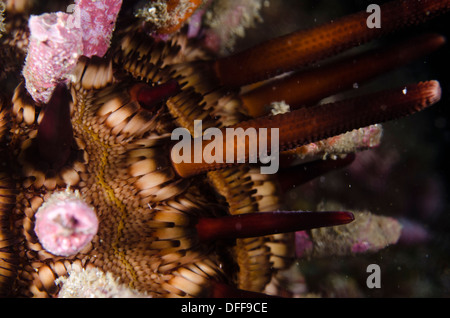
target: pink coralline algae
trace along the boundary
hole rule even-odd
[[[325,159],[330,158],[335,160],[339,156],[367,149],[373,148],[379,145],[382,137],[382,125],[370,125],[372,126],[365,127],[319,141],[302,146],[295,150],[295,152],[300,159],[322,158]]]
[[[45,103],[49,101],[54,89],[59,82],[66,80],[77,61],[83,50],[81,39],[81,29],[77,28],[68,28],[67,26],[69,15],[58,11],[57,13],[45,14],[38,16],[31,16],[29,22],[30,34],[30,42],[23,72],[26,83],[27,90],[35,101]]]
[[[36,102],[45,103],[49,101],[54,89],[58,83],[68,81],[79,57],[83,55],[90,57],[94,55],[103,56],[109,48],[111,36],[115,26],[115,22],[122,3],[122,0],[103,0],[99,1],[85,0],[78,0],[73,7],[69,6],[68,11],[72,10],[73,14],[60,12],[43,14],[39,16],[31,16],[29,21],[30,35],[30,43],[23,71],[27,90]]]
[[[42,246],[49,252],[55,255],[62,256],[68,256],[75,255],[91,242],[98,229],[98,220],[95,211],[81,199],[80,195],[76,192],[65,191],[67,192],[56,192],[40,207],[35,216],[36,218],[35,232]]]
[[[235,0],[219,0],[213,2],[206,12],[205,17],[206,30],[205,31],[205,45],[212,50],[224,54],[228,51],[233,49],[237,38],[241,38],[245,36],[245,30],[255,26],[257,22],[262,22],[261,11],[264,6],[268,6],[270,2],[263,0],[249,0],[245,1]]]
[[[80,11],[80,20],[82,32],[83,44],[83,55],[90,57],[94,55],[103,56],[109,47],[111,37],[114,29],[117,16],[122,4],[122,0],[104,0],[100,1],[84,0],[75,1]]]

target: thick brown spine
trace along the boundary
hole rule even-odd
[[[428,34],[415,37],[387,48],[375,50],[347,58],[343,60],[322,67],[295,73],[279,80],[273,81],[241,95],[241,100],[249,115],[253,117],[259,117],[267,114],[270,107],[268,107],[271,102],[282,101],[289,105],[291,110],[306,106],[310,106],[324,98],[347,89],[351,89],[355,84],[359,85],[363,82],[427,55],[441,47],[445,42],[445,37],[434,34]]]
[[[288,113],[273,116],[261,117],[235,125],[231,128],[235,129],[242,128],[245,132],[249,127],[257,130],[257,139],[259,143],[261,128],[267,128],[267,137],[266,144],[269,149],[272,142],[271,138],[272,129],[279,129],[279,137],[278,141],[279,151],[284,151],[346,132],[358,128],[399,118],[421,111],[439,101],[441,97],[441,89],[438,81],[428,81],[374,94],[333,103],[321,105],[309,108],[301,108]],[[193,160],[189,162],[172,163],[179,176],[187,177],[222,168],[242,162],[248,163],[250,156],[256,154],[250,154],[250,141],[246,138],[238,138],[232,146],[235,156],[234,163],[226,163],[227,146],[226,137],[226,130],[222,129],[224,150],[222,162],[216,162],[206,163],[202,154],[202,162],[197,163]],[[203,141],[202,152],[211,141]],[[194,160],[194,154],[196,150],[194,146],[190,151]],[[242,156],[238,157],[240,147],[246,150],[240,152]]]
[[[288,71],[300,68],[314,62],[337,54],[347,49],[357,46],[404,27],[424,22],[439,14],[447,12],[450,8],[450,1],[419,0],[405,0],[401,1],[392,1],[381,6],[381,28],[368,28],[367,20],[371,14],[364,11],[350,15],[312,29],[296,32],[271,40],[249,49],[231,56],[219,59],[215,63],[216,72],[223,85],[231,87],[238,87],[258,81],[263,80]]]

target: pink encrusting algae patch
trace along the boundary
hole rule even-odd
[[[47,201],[38,210],[35,216],[36,218],[35,232],[41,244],[45,250],[55,255],[62,256],[69,256],[74,255],[81,251],[84,247],[90,243],[97,232],[98,228],[98,221],[95,210],[83,201],[78,192],[72,192],[68,191],[53,193]]]
[[[61,12],[48,13],[37,16],[31,16],[29,21],[30,37],[30,42],[23,72],[28,92],[36,102],[47,103],[58,83],[67,82],[70,78],[73,70],[80,56],[85,55],[89,57],[95,55],[103,57],[110,45],[110,40],[115,26],[115,22],[122,4],[122,0],[101,0],[97,1],[87,0],[78,0],[74,7],[67,8],[69,12],[74,11],[70,14]]]
[[[61,12],[44,14],[39,16],[31,16],[29,22],[30,34],[30,42],[23,72],[24,77],[27,90],[34,100],[38,102],[47,103],[50,99],[54,90],[58,83],[66,79],[77,62],[82,53],[81,30],[77,28],[67,28],[69,15]]]
[[[80,9],[80,20],[82,32],[83,54],[88,57],[95,55],[102,57],[108,49],[110,44],[110,40],[114,29],[117,16],[122,4],[122,0],[104,0],[100,1],[84,0],[74,1]]]

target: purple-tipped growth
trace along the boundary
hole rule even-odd
[[[290,211],[279,211],[277,212],[266,212],[243,214],[230,216],[226,216],[219,218],[199,218],[198,222],[196,225],[198,236],[201,241],[206,241],[228,239],[244,238],[292,232],[314,228],[338,225],[350,223],[354,220],[353,214],[349,212],[312,212]]]
[[[172,80],[165,83],[158,85],[154,86],[150,86],[146,84],[140,83],[135,85],[130,89],[130,93],[133,98],[138,101],[140,105],[144,108],[149,111],[154,111],[157,106],[162,102],[175,95],[180,92],[180,87],[177,81]]]
[[[87,244],[91,242],[98,229],[98,220],[95,211],[81,199],[77,193],[67,191],[53,194],[46,203],[41,206],[35,215],[36,221],[35,228],[35,232],[41,244],[45,250],[55,255],[62,256],[69,256],[74,255],[81,251]]]
[[[71,96],[65,84],[59,84],[56,88],[48,104],[45,105],[43,118],[39,125],[37,137],[40,157],[42,159],[49,164],[52,168],[57,169],[61,168],[67,161],[70,155],[73,138],[73,133],[70,115],[70,106]]]

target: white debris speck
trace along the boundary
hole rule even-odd
[[[281,102],[275,102],[271,103],[270,107],[272,115],[284,114],[285,113],[290,112],[290,106],[283,101],[279,101]]]
[[[149,295],[137,291],[127,286],[120,283],[118,278],[115,278],[110,272],[106,273],[95,267],[82,268],[78,266],[73,266],[69,273],[68,277],[61,277],[56,280],[56,284],[62,285],[61,289],[58,295],[59,298],[148,298]]]

